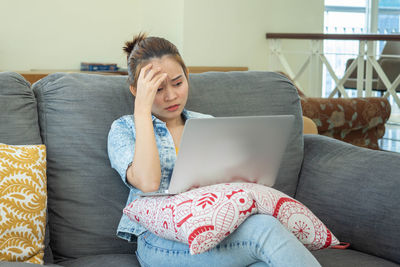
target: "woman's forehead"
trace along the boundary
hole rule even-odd
[[[149,61],[149,64],[152,64],[154,68],[160,67],[162,72],[181,74],[183,71],[182,67],[173,57],[165,56],[161,57],[163,58],[154,58]]]

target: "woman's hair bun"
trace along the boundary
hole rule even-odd
[[[123,50],[127,55],[127,57],[128,59],[132,51],[135,47],[139,43],[145,39],[146,39],[147,35],[144,33],[139,33],[138,35],[134,36],[132,41],[128,41],[126,42],[124,48],[123,46]]]

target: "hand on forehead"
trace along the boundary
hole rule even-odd
[[[152,67],[149,69],[160,70],[157,72],[166,73],[167,75],[167,80],[169,81],[174,80],[179,76],[184,75],[184,73],[181,65],[173,58],[165,56],[161,57],[163,58],[157,58],[150,60],[150,61],[146,66],[151,63]]]

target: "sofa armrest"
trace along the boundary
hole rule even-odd
[[[315,98],[307,97],[301,99],[301,103],[303,111],[303,115],[313,120],[317,125],[319,134],[325,135],[331,137],[356,145],[371,148],[378,149],[378,140],[384,135],[385,129],[385,123],[390,118],[391,108],[389,101],[385,98],[372,97],[366,98]]]
[[[385,258],[400,263],[400,251],[398,247],[400,240],[400,200],[399,196],[400,190],[400,153],[377,151],[358,147],[334,139],[319,135],[305,135],[304,152],[304,157],[297,190],[295,197],[311,209],[327,226],[340,241],[350,242],[353,249]]]

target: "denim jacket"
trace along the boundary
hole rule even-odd
[[[119,174],[126,185],[130,190],[126,206],[138,197],[133,194],[142,192],[128,183],[126,177],[126,170],[133,160],[136,135],[133,115],[125,115],[113,122],[108,137],[108,155],[112,166]],[[157,147],[159,152],[161,167],[161,178],[159,191],[164,191],[168,188],[176,159],[176,152],[174,142],[171,135],[168,130],[165,123],[152,115],[153,124]],[[146,231],[146,228],[135,222],[130,220],[127,215],[123,213],[117,230],[117,236],[131,242],[135,240],[135,237]],[[182,115],[185,121],[192,118],[209,118],[213,116],[190,111],[184,109]]]

